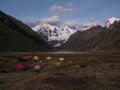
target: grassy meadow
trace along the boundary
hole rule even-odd
[[[1,53],[0,56],[0,90],[120,90],[120,53],[118,52],[111,52],[107,53],[99,52],[100,53],[95,52],[94,53],[88,54],[49,54],[45,53],[41,54],[34,53]],[[25,62],[29,67],[27,70],[19,72],[13,71],[12,67],[17,63],[20,63],[19,58],[27,55],[35,55],[39,56],[39,59],[38,61],[28,60]],[[32,66],[32,63],[37,62],[41,61],[40,60],[44,60],[46,67],[36,71]],[[60,65],[58,66],[57,67],[56,62],[60,56],[61,57],[65,58],[64,62]],[[47,56],[51,57],[51,60],[46,60],[45,57]]]

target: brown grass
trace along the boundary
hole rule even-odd
[[[8,70],[8,72],[6,73],[0,72],[0,90],[120,90],[120,53],[115,54],[111,53],[96,53],[94,54],[77,54],[71,55],[73,54],[67,55],[69,54],[41,54],[37,55],[43,60],[45,57],[46,56],[51,56],[52,58],[53,59],[49,61],[45,61],[46,65],[47,65],[46,68],[39,70],[41,71],[36,72],[31,68],[25,71],[21,72],[15,72],[11,70],[11,66],[18,62],[18,58],[21,56],[24,56],[24,54],[20,55],[8,55],[2,54],[0,58],[0,70]],[[56,60],[60,57],[64,57],[66,59],[64,63],[62,65],[58,66],[55,65]],[[71,63],[73,64],[70,64],[66,63],[70,60],[74,61]],[[28,62],[26,63],[30,66],[32,62]],[[80,65],[84,65],[87,67],[80,67]]]

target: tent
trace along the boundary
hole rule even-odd
[[[38,56],[34,56],[33,59],[33,60],[38,61],[39,59],[39,57]]]
[[[46,65],[43,61],[42,63],[40,63],[41,68],[47,67],[46,66]]]
[[[43,61],[40,61],[38,64],[34,63],[33,64],[35,70],[38,70],[47,66],[46,65]]]
[[[57,60],[64,61],[66,59],[62,57],[61,57]]]
[[[17,64],[12,68],[17,71],[22,71],[27,69],[28,68],[27,65],[23,64],[24,63],[21,63]]]
[[[61,63],[62,62],[58,61],[56,63],[57,66],[61,65]]]
[[[45,58],[48,60],[51,60],[52,58],[50,56]]]
[[[33,57],[34,56],[23,56],[25,57],[21,57],[23,58],[31,60]]]
[[[38,64],[34,66],[35,71],[36,70],[38,70],[42,67]]]

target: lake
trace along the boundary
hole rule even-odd
[[[58,51],[54,52],[37,52],[40,54],[93,54],[93,52],[87,51]]]

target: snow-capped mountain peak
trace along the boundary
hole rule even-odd
[[[32,29],[42,36],[55,47],[60,46],[61,44],[66,42],[72,34],[73,34],[77,31],[79,31],[75,29],[74,29],[67,25],[62,26],[60,27],[45,23],[40,23],[42,24],[37,25],[34,27]],[[94,27],[100,26],[98,23],[94,22],[95,23],[85,24],[81,25],[80,29],[78,29],[81,31],[88,30],[92,28],[94,29]],[[113,24],[115,23],[113,22],[120,21],[120,19],[113,17],[109,19],[108,19],[105,24],[105,27],[108,28]]]
[[[61,31],[65,32],[67,34],[72,34],[77,31],[73,29],[66,25],[62,27],[61,26]]]
[[[96,23],[92,23],[94,24],[90,24],[84,25],[82,30],[87,30],[97,26],[99,25]]]
[[[41,24],[39,25],[38,25],[32,28],[33,30],[37,32],[37,33],[41,35],[47,39],[47,41],[52,42],[57,41],[61,43],[62,43],[66,42],[71,35],[72,34],[76,32],[76,30],[72,29],[68,26],[65,26],[59,27],[48,24]],[[58,47],[58,43],[60,45],[58,42],[57,45]],[[53,45],[56,46],[56,44]]]
[[[32,28],[33,30],[37,32],[38,31],[41,29],[45,29],[48,30],[49,29],[53,31],[56,27],[57,30],[58,28],[59,27],[48,24],[40,24]]]
[[[117,17],[114,17],[110,18],[106,21],[105,26],[107,28],[109,28],[114,22],[119,21],[120,21],[120,19],[116,18]]]

